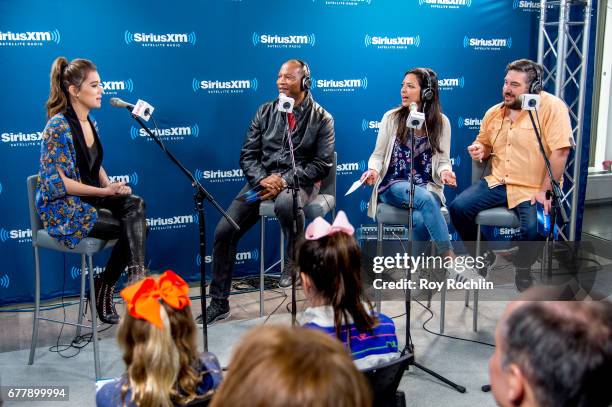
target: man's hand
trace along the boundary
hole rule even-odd
[[[531,205],[535,204],[536,201],[542,204],[544,208],[544,212],[546,216],[549,212],[551,207],[551,200],[546,198],[546,191],[541,191],[541,190],[535,194],[531,199]]]
[[[474,142],[474,143],[467,147],[468,151],[469,154],[472,159],[475,160],[482,162],[482,160],[487,158],[488,154],[487,153],[487,148],[481,143],[477,141]]]
[[[363,173],[360,179],[362,181],[367,185],[373,185],[378,179],[379,175],[377,171],[373,169],[369,169]]]
[[[457,187],[456,176],[454,172],[449,170],[446,170],[441,173],[440,178],[441,182],[445,185],[447,185],[451,187]]]
[[[261,193],[260,197],[262,201],[275,198],[284,188],[284,183],[282,177],[278,174],[272,174],[265,178],[260,181],[260,185],[266,189]]]

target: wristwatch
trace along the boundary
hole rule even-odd
[[[283,189],[285,189],[289,186],[288,185],[287,181],[283,178],[280,179],[282,179],[282,183]]]

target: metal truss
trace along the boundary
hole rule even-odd
[[[578,199],[581,178],[580,174],[583,136],[582,131],[586,93],[586,83],[590,29],[592,13],[592,0],[577,1],[573,0],[549,1],[541,0],[538,45],[538,62],[545,67],[542,80],[545,89],[554,89],[554,94],[564,100],[569,108],[574,140],[576,145],[569,157],[565,172],[562,204],[570,215],[570,223],[560,231],[560,237],[566,240],[576,240]]]

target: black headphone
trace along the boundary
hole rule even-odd
[[[543,86],[541,77],[542,71],[542,67],[541,65],[536,63],[532,63],[531,68],[535,72],[535,76],[533,80],[531,82],[529,88],[529,93],[534,94],[538,94],[543,90]]]
[[[298,59],[295,60],[301,64],[303,73],[303,75],[300,83],[300,87],[301,91],[305,91],[310,89],[312,85],[312,81],[311,76],[310,69],[307,63],[302,60]]]
[[[421,98],[422,102],[431,102],[434,98],[434,94],[431,76],[426,68],[420,68],[420,70],[425,78],[427,82],[427,86],[421,89]]]

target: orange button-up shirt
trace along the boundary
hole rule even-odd
[[[483,119],[476,141],[492,148],[491,162],[492,168],[491,175],[485,177],[490,189],[504,183],[507,187],[508,208],[513,208],[523,202],[528,200],[539,191],[546,175],[546,168],[528,112],[523,110],[513,123],[506,115],[506,109],[502,103],[494,106],[488,110]],[[546,155],[550,157],[552,151],[574,145],[569,114],[566,104],[559,98],[546,92],[541,92],[541,101],[538,113],[541,127],[540,131]]]

